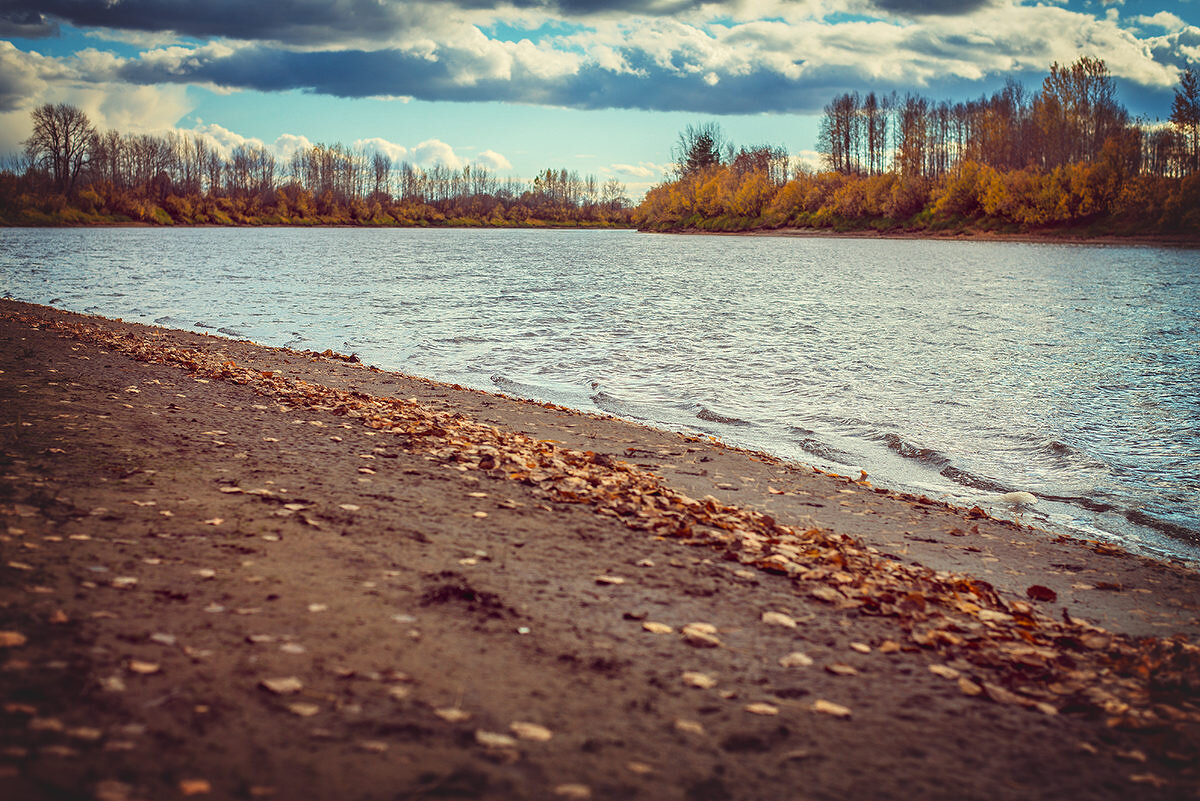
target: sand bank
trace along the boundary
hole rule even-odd
[[[1200,742],[1197,702],[1200,581],[1193,571],[877,488],[671,433],[375,370],[332,355],[307,354],[4,302],[0,306],[3,563],[0,588],[0,780],[20,798],[423,798],[1172,798],[1194,793]]]

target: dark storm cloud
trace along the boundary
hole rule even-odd
[[[947,16],[964,15],[993,4],[995,0],[873,0],[873,5],[877,8],[891,13],[909,16]]]
[[[34,9],[0,9],[0,37],[9,38],[44,38],[58,35],[59,26]]]
[[[267,47],[246,47],[226,56],[194,54],[179,62],[131,61],[121,67],[117,78],[143,84],[212,82],[221,86],[265,91],[300,90],[343,97],[408,96],[431,101],[489,101],[563,106],[584,109],[615,108],[701,112],[713,114],[820,110],[832,89],[852,85],[853,77],[832,71],[818,73],[800,83],[768,70],[758,70],[746,75],[723,78],[711,86],[698,74],[684,74],[659,67],[644,55],[630,50],[623,55],[640,74],[618,73],[587,63],[575,74],[550,79],[531,73],[515,61],[504,77],[480,77],[472,82],[461,79],[461,61],[442,51],[437,62],[396,50],[367,51],[297,52]]]
[[[81,28],[107,28],[154,32],[170,32],[199,38],[222,37],[247,40],[266,39],[298,44],[326,42],[353,36],[376,37],[407,29],[414,18],[413,6],[405,3],[380,3],[375,0],[282,0],[278,2],[246,2],[242,0],[210,0],[196,3],[162,0],[8,0],[9,10],[2,13],[6,17],[35,14],[45,15]]]
[[[475,0],[436,0],[426,3],[368,0],[279,0],[275,2],[247,2],[243,0],[207,0],[203,3],[169,0],[6,0],[7,9],[0,12],[0,20],[12,20],[12,24],[30,24],[48,17],[82,28],[106,28],[153,32],[169,32],[197,38],[220,37],[243,40],[268,40],[297,45],[328,43],[351,38],[380,40],[412,28],[417,23],[444,19],[447,7],[463,9],[486,9],[503,6],[560,13],[567,17],[617,12],[656,16],[673,14],[703,5],[702,0],[514,0],[505,4]],[[51,29],[43,26],[38,33],[24,33],[19,35],[50,35]]]

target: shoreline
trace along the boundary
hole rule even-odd
[[[982,242],[1009,242],[1027,244],[1054,244],[1094,246],[1117,245],[1187,248],[1200,248],[1200,237],[1183,235],[1104,235],[1082,236],[1071,234],[1037,233],[1005,233],[970,230],[949,232],[889,231],[863,230],[841,231],[819,228],[797,228],[785,227],[776,229],[759,229],[727,232],[686,229],[666,231],[643,231],[639,229],[639,233],[661,233],[685,235],[744,236],[778,237],[910,240]]]
[[[1144,247],[1200,248],[1200,236],[1140,234],[1080,235],[1069,233],[1007,233],[972,230],[940,232],[934,231],[879,231],[872,229],[841,231],[823,228],[766,228],[737,231],[707,231],[695,229],[659,230],[641,229],[634,225],[599,224],[579,225],[550,224],[542,225],[489,225],[467,226],[439,225],[385,225],[330,223],[299,224],[291,223],[234,224],[228,225],[209,223],[164,225],[140,221],[118,222],[72,223],[39,225],[8,223],[0,223],[0,229],[74,228],[78,229],[119,228],[175,229],[204,228],[298,229],[427,230],[498,230],[631,231],[642,234],[779,237],[989,242],[1008,242],[1028,244],[1055,244],[1092,246],[1123,245]]]
[[[9,413],[3,431],[4,578],[0,588],[1,773],[21,797],[149,797],[210,792],[220,797],[374,798],[377,792],[493,798],[769,798],[800,782],[816,798],[1170,798],[1195,784],[1200,745],[1200,649],[1200,576],[1195,571],[799,467],[695,437],[370,368],[332,353],[309,353],[0,301],[0,397]]]

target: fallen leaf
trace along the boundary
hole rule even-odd
[[[357,511],[361,508],[359,505],[348,503],[340,504],[339,507],[340,508],[347,511]]]
[[[836,603],[845,600],[845,596],[834,588],[827,586],[819,586],[810,591],[810,595],[820,600],[830,603]]]
[[[618,576],[606,575],[596,576],[595,582],[600,585],[620,585],[625,583],[625,579]]]
[[[960,677],[960,671],[945,665],[937,664],[929,665],[929,671],[940,677],[950,680],[954,680]]]
[[[552,736],[551,731],[547,728],[535,723],[517,721],[511,724],[510,729],[518,738],[532,741],[543,742],[550,740]]]
[[[718,683],[716,678],[708,674],[691,671],[685,671],[681,676],[683,683],[691,687],[702,689],[709,689],[713,687]]]
[[[15,631],[0,631],[0,647],[17,647],[26,644],[27,640],[27,636]]]
[[[783,667],[806,667],[814,664],[814,660],[805,654],[800,652],[792,652],[779,659],[779,664]]]
[[[463,709],[454,707],[452,708],[442,708],[434,710],[434,714],[440,718],[450,723],[458,723],[467,721],[471,718],[471,714]]]
[[[642,625],[643,629],[651,633],[660,634],[666,634],[671,633],[674,631],[673,627],[663,623],[651,621],[645,621]]]
[[[1057,593],[1053,590],[1047,587],[1040,585],[1032,585],[1026,589],[1026,594],[1031,600],[1046,602],[1055,602],[1057,599]]]
[[[783,613],[772,611],[762,613],[761,620],[765,625],[771,625],[780,626],[788,628],[797,628],[797,621],[789,615]]]
[[[831,674],[843,676],[853,676],[858,674],[858,670],[852,666],[841,663],[825,664],[825,670]]]
[[[845,718],[851,716],[851,710],[844,706],[831,702],[819,699],[813,703],[812,709],[817,712],[837,717]]]
[[[389,746],[386,742],[375,740],[365,740],[357,742],[357,747],[362,750],[374,753],[382,753],[387,751]]]
[[[1012,692],[998,685],[992,683],[984,682],[982,685],[982,689],[993,702],[1004,704],[1024,704],[1024,699]]]
[[[853,642],[848,646],[853,650],[863,654],[867,654],[871,653],[871,647],[865,643],[857,642]]]
[[[297,677],[283,677],[277,678],[263,679],[260,683],[261,686],[273,693],[281,695],[297,693],[303,688],[303,684]]]
[[[149,675],[157,673],[161,670],[161,666],[156,663],[132,659],[128,662],[128,669],[132,672],[144,675]]]
[[[296,702],[287,705],[287,709],[293,713],[301,717],[311,717],[317,715],[320,711],[320,707],[314,704],[301,702]]]
[[[475,739],[478,744],[488,748],[515,748],[518,744],[515,738],[505,734],[486,731],[481,729],[475,731]]]
[[[877,650],[882,654],[891,654],[901,651],[901,645],[897,642],[890,640],[886,640],[880,644]]]
[[[762,702],[757,702],[749,704],[745,708],[746,711],[752,714],[767,716],[774,716],[779,714],[779,709],[775,706]]]
[[[688,734],[703,735],[705,732],[703,726],[699,722],[683,719],[676,719],[674,722],[674,727],[677,731]]]
[[[647,775],[653,772],[654,768],[650,765],[642,762],[634,761],[630,761],[626,763],[626,768],[631,772],[640,775]]]
[[[211,792],[211,785],[207,780],[201,779],[182,779],[179,783],[179,790],[182,795],[187,796],[206,794]]]

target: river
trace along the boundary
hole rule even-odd
[[[1200,260],[1195,249],[922,240],[647,235],[629,231],[222,228],[100,228],[96,229],[0,229],[0,295],[112,317],[296,347],[351,352],[380,367],[718,437],[726,442],[856,476],[865,469],[874,483],[1009,514],[998,494],[1031,491],[1040,499],[1022,518],[1049,529],[1118,543],[1151,555],[1200,559]]]

